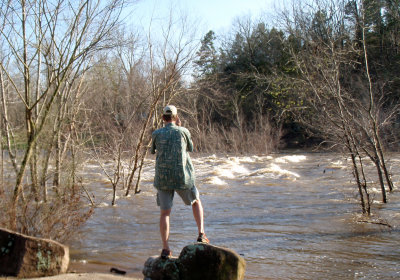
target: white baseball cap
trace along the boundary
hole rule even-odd
[[[168,106],[164,107],[163,112],[164,115],[169,115],[176,116],[177,114],[177,108],[175,106],[171,105],[166,105]]]

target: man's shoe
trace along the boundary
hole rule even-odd
[[[171,251],[167,249],[163,249],[161,253],[161,259],[170,259],[168,258],[172,257],[172,253]]]
[[[206,236],[205,233],[200,233],[197,239],[197,243],[198,242],[209,244],[209,240]]]

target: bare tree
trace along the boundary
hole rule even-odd
[[[183,78],[193,60],[197,44],[195,40],[196,29],[193,23],[189,22],[188,17],[183,15],[179,15],[175,19],[171,8],[169,17],[166,24],[160,22],[162,33],[162,41],[158,44],[153,43],[152,35],[153,25],[150,26],[147,39],[149,71],[148,76],[150,80],[150,90],[148,94],[150,101],[146,111],[146,117],[143,123],[136,146],[134,154],[129,161],[130,171],[126,193],[128,195],[132,186],[133,180],[136,174],[135,193],[140,192],[139,187],[142,168],[150,145],[151,137],[151,129],[154,129],[161,125],[159,114],[159,108],[164,106],[183,93]]]
[[[287,33],[295,39],[288,46],[288,50],[298,71],[298,76],[292,79],[294,89],[301,93],[306,106],[301,107],[297,115],[302,122],[310,127],[310,131],[316,132],[333,147],[340,148],[351,158],[353,173],[356,179],[363,213],[370,214],[371,203],[367,185],[368,179],[365,173],[366,159],[370,159],[376,166],[383,202],[387,202],[384,175],[390,191],[392,187],[392,182],[387,170],[382,140],[380,132],[398,109],[397,107],[388,108],[383,106],[385,97],[384,92],[379,91],[379,82],[373,83],[369,72],[368,59],[368,44],[365,38],[365,28],[361,19],[353,34],[346,24],[346,1],[326,0],[316,0],[304,10],[294,6],[291,12],[286,11],[283,16]],[[361,17],[364,12],[363,1],[359,1],[358,5]]]
[[[135,194],[140,192],[141,173],[150,144],[152,130],[161,125],[160,114],[160,108],[178,97],[185,92],[184,83],[184,77],[193,58],[197,43],[194,39],[196,29],[192,27],[185,17],[171,12],[166,20],[153,20],[148,28],[147,38],[140,37],[138,32],[133,33],[118,31],[118,46],[113,53],[101,58],[96,67],[92,85],[92,96],[101,94],[104,98],[88,98],[86,102],[93,120],[92,132],[93,140],[99,135],[100,141],[92,141],[95,155],[113,189],[112,206],[116,203],[117,188],[121,185],[127,197],[133,188]],[[153,37],[156,29],[158,34],[158,40]],[[102,164],[106,157],[107,165]]]
[[[118,17],[126,1],[112,0],[106,2],[94,1],[81,1],[77,3],[68,1],[22,1],[2,3],[0,18],[3,24],[0,32],[2,44],[0,70],[1,74],[2,114],[9,156],[16,173],[10,206],[8,227],[15,230],[22,230],[20,221],[21,213],[18,204],[30,205],[30,198],[25,198],[24,177],[29,165],[33,197],[39,201],[40,193],[37,188],[46,181],[50,151],[56,151],[56,185],[61,183],[59,177],[62,154],[70,147],[67,143],[68,135],[62,147],[61,134],[66,127],[73,128],[73,119],[67,124],[67,118],[73,118],[75,114],[71,106],[75,106],[82,93],[80,86],[84,74],[90,65],[90,59],[96,51],[111,46],[110,34],[118,25]],[[17,122],[11,122],[9,111],[12,102],[17,102],[24,113]],[[39,180],[38,164],[42,149],[42,139],[46,142],[44,164]],[[24,149],[15,145],[15,132],[23,136]],[[47,199],[45,190],[43,199]],[[23,123],[23,128],[17,125]],[[24,231],[30,231],[25,226]]]

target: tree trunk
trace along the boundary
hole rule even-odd
[[[383,169],[386,181],[390,191],[393,191],[394,187],[393,184],[393,180],[392,182],[391,177],[387,169],[385,159],[383,150],[381,144],[380,140],[377,136],[376,143],[376,145],[377,153],[379,157],[381,164],[382,169]]]
[[[149,143],[148,144],[145,148],[144,155],[142,157],[140,165],[137,179],[135,189],[135,194],[137,194],[141,192],[140,187],[140,183],[142,170],[144,163],[146,157],[148,152],[149,146],[150,145],[152,140],[150,139]]]
[[[56,188],[58,193],[58,188],[60,184],[61,159],[60,160],[61,154],[61,142],[60,131],[57,131],[56,133],[55,146],[55,168],[53,180],[53,184]]]
[[[381,188],[382,198],[382,202],[384,203],[387,203],[386,189],[385,188],[382,171],[381,168],[381,164],[379,159],[380,158],[376,156],[374,161],[375,167],[376,165],[379,181]]]
[[[38,145],[34,144],[32,150],[33,148],[32,156],[30,160],[30,165],[31,185],[31,196],[32,194],[34,198],[37,203],[40,200],[39,193],[38,175],[37,168],[37,160],[38,162],[37,155],[37,146]]]
[[[34,138],[32,135],[28,140],[27,147],[18,172],[16,178],[16,182],[14,190],[13,195],[10,212],[10,229],[16,231],[17,229],[17,204],[19,199],[23,194],[23,180],[28,163],[31,155],[32,147],[34,143]]]

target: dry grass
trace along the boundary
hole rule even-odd
[[[49,193],[47,201],[36,201],[33,196],[29,195],[29,191],[24,191],[24,198],[18,201],[16,217],[17,217],[17,227],[16,231],[27,235],[55,240],[60,242],[64,242],[81,226],[86,222],[93,212],[93,208],[85,205],[83,201],[83,195],[78,184],[64,188],[62,193],[53,191]],[[12,199],[12,185],[4,186],[5,191],[0,196],[0,211],[5,214],[0,217],[0,227],[8,228],[12,228],[10,224],[10,214],[8,215]]]
[[[275,130],[268,126],[261,129],[254,130],[233,128],[226,129],[220,126],[205,130],[193,134],[193,140],[196,145],[196,149],[201,152],[213,153],[222,151],[226,152],[235,153],[270,153],[274,151],[278,148],[281,135],[280,130],[276,129]]]

